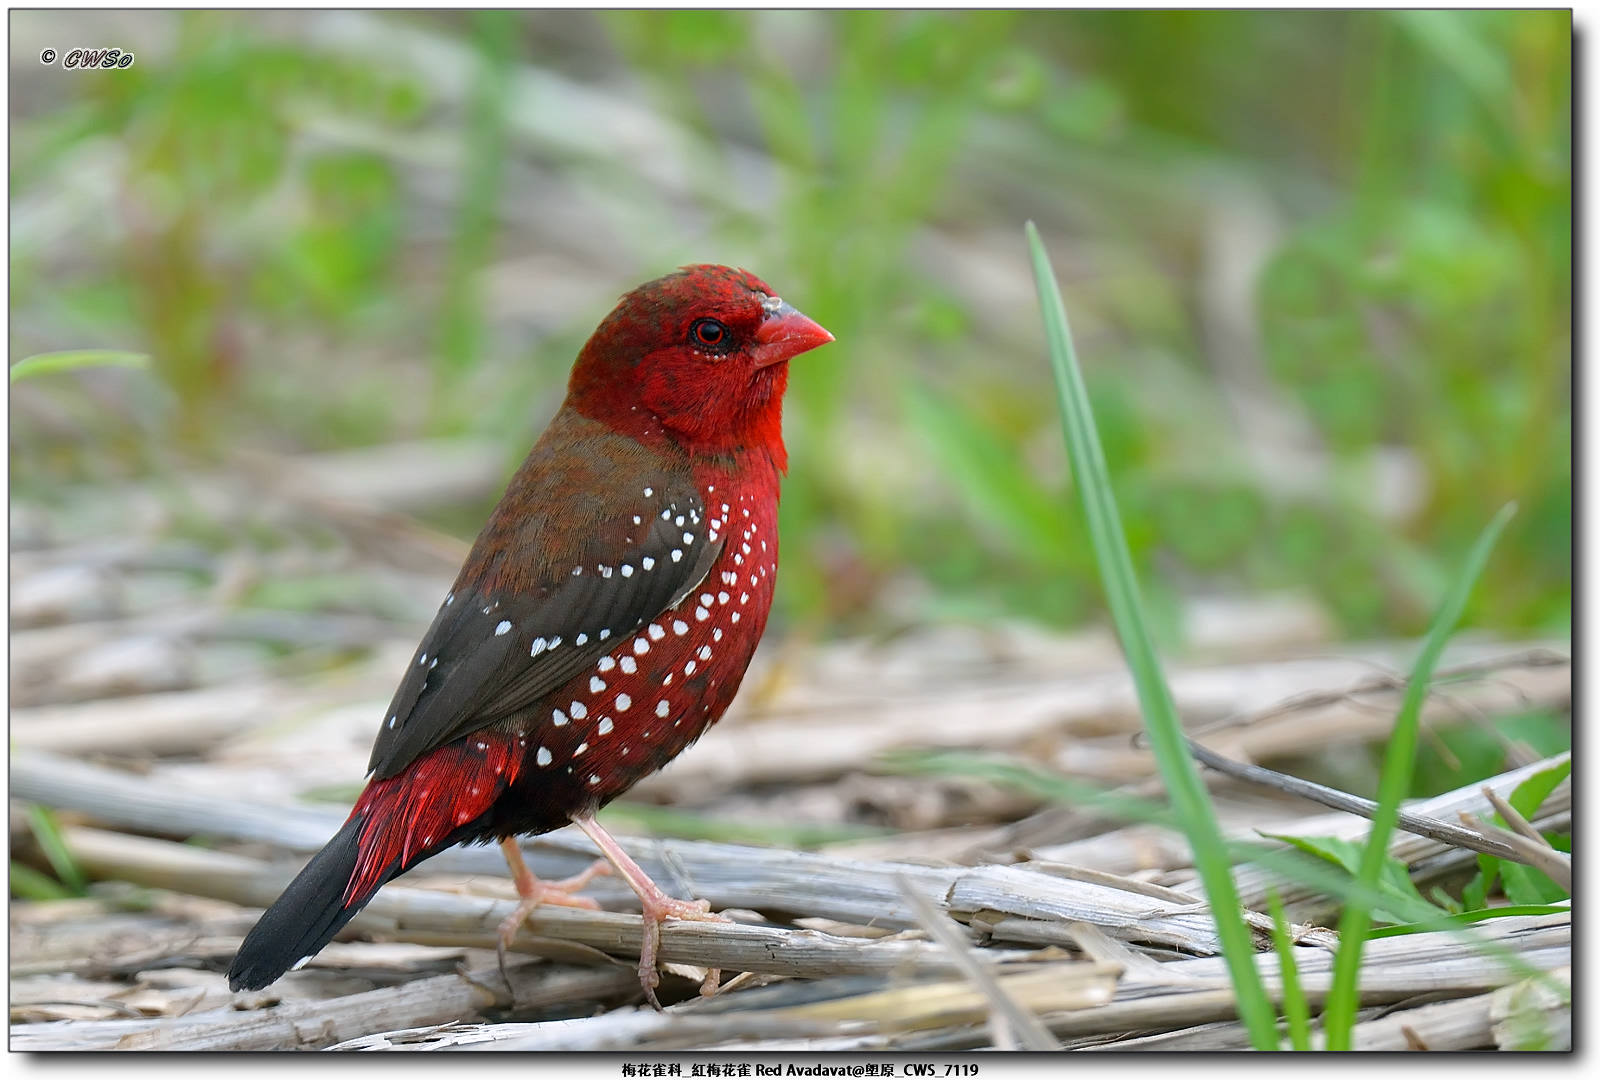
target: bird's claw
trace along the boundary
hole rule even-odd
[[[517,879],[518,891],[523,896],[516,909],[501,922],[498,929],[497,954],[498,966],[507,987],[511,989],[507,966],[507,953],[524,923],[536,908],[545,904],[599,911],[599,903],[590,897],[573,895],[595,877],[611,874],[611,866],[602,858],[575,877],[553,882],[541,881],[529,875],[525,878],[519,875]]]
[[[646,999],[655,1011],[663,1011],[655,992],[660,980],[658,961],[661,927],[669,918],[690,921],[733,922],[727,916],[711,912],[709,900],[685,901],[663,895],[644,898],[643,925],[640,956],[639,972]],[[709,969],[700,989],[701,996],[708,997],[715,995],[720,979],[720,969]]]

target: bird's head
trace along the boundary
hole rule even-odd
[[[769,286],[747,271],[716,265],[696,265],[644,284],[625,295],[581,350],[569,384],[568,404],[579,412],[627,433],[645,435],[662,430],[690,452],[725,453],[746,448],[765,448],[782,461],[781,400],[787,383],[788,359],[833,340],[832,334],[779,298]]]

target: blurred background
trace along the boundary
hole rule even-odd
[[[54,628],[12,656],[15,703],[33,706],[338,671],[391,638],[407,651],[504,481],[558,405],[574,352],[623,290],[692,260],[746,265],[837,335],[837,344],[796,362],[785,420],[792,465],[782,504],[784,561],[771,642],[884,641],[942,626],[1052,634],[1103,621],[1103,597],[1069,478],[1021,225],[1038,222],[1059,271],[1132,547],[1164,645],[1176,654],[1232,654],[1419,635],[1477,533],[1508,499],[1521,507],[1472,599],[1465,624],[1503,639],[1565,639],[1571,614],[1571,26],[1567,13],[699,12],[383,13],[196,11],[11,15],[10,360],[65,350],[106,350],[99,365],[15,377],[9,392],[13,629]],[[40,50],[115,45],[136,55],[123,71],[65,72]],[[98,618],[124,627],[113,642],[63,634]],[[369,739],[375,704],[351,728]]]

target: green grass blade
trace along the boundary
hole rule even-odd
[[[48,809],[35,803],[27,806],[26,817],[29,826],[42,852],[63,885],[74,895],[83,895],[87,887],[87,878],[73,855],[62,834],[54,814]]]
[[[1297,965],[1293,955],[1293,942],[1282,904],[1277,892],[1273,890],[1268,895],[1270,910],[1274,925],[1273,940],[1278,957],[1283,996],[1283,1008],[1288,1027],[1291,1049],[1298,1051],[1310,1051],[1310,1007],[1299,982]]]
[[[37,354],[26,357],[9,368],[9,381],[14,383],[27,378],[97,367],[113,367],[144,368],[149,366],[150,356],[141,353],[107,350],[73,350]]]
[[[1181,832],[1181,823],[1170,807],[1126,793],[1098,788],[1082,781],[1049,772],[1016,759],[947,751],[897,753],[880,757],[879,762],[897,771],[978,777],[1064,805],[1121,820],[1155,824]],[[1236,864],[1256,864],[1286,881],[1312,888],[1342,904],[1358,901],[1373,909],[1396,902],[1393,893],[1359,882],[1349,870],[1303,850],[1236,838],[1227,842],[1228,857]],[[1405,924],[1405,933],[1450,932],[1483,956],[1492,957],[1520,979],[1538,980],[1559,998],[1564,994],[1559,984],[1501,943],[1486,939],[1471,931],[1474,920],[1458,915],[1434,914],[1426,906],[1415,921]],[[1520,914],[1543,914],[1559,910],[1552,905],[1523,909]]]
[[[1174,811],[1183,825],[1212,910],[1242,1020],[1256,1049],[1277,1049],[1276,1011],[1271,1006],[1255,963],[1252,936],[1241,915],[1227,850],[1207,793],[1185,745],[1175,706],[1144,618],[1138,585],[1055,276],[1037,229],[1030,221],[1026,228],[1052,365],[1056,380],[1073,477],[1083,505],[1108,602],[1137,691],[1151,745]]]
[[[48,901],[71,899],[78,895],[55,879],[29,866],[13,860],[9,865],[9,890],[12,897],[23,900]]]
[[[1435,666],[1498,539],[1515,510],[1515,504],[1505,505],[1476,541],[1460,574],[1436,616],[1413,667],[1385,754],[1378,789],[1378,803],[1356,878],[1362,885],[1375,886],[1381,874],[1401,803],[1409,787],[1417,749],[1421,711]],[[1358,902],[1345,905],[1339,925],[1340,941],[1324,1015],[1327,1049],[1349,1050],[1356,1011],[1359,1005],[1359,976],[1363,945],[1372,923],[1368,905]]]

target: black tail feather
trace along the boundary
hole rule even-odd
[[[344,894],[356,868],[361,821],[353,817],[309,862],[246,936],[228,972],[230,990],[257,990],[266,987],[303,960],[315,955],[362,909],[376,891],[376,887],[344,903]]]

